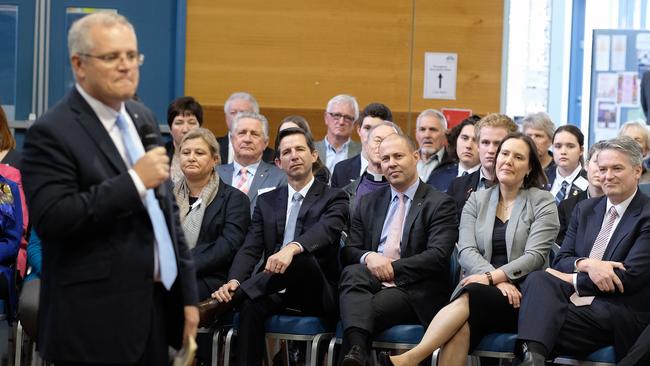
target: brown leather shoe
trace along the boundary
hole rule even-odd
[[[216,299],[211,298],[201,302],[198,304],[200,320],[199,321],[199,327],[204,328],[210,327],[216,320],[219,317],[233,308],[231,302],[225,303],[220,302]]]

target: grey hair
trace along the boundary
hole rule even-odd
[[[210,152],[214,158],[215,157],[220,160],[220,148],[219,144],[214,135],[210,130],[205,128],[200,127],[191,130],[186,133],[183,137],[179,146],[179,150],[187,140],[199,138],[203,139],[208,145],[210,149]]]
[[[643,156],[641,148],[637,142],[633,139],[629,137],[625,136],[620,136],[609,140],[602,141],[602,146],[600,151],[609,150],[614,150],[620,152],[625,155],[629,157],[630,163],[634,166],[642,166],[643,160]]]
[[[96,25],[100,25],[106,27],[111,27],[117,25],[122,25],[128,27],[135,34],[134,26],[124,16],[114,12],[108,11],[100,11],[85,16],[75,21],[70,28],[68,35],[68,48],[70,57],[76,54],[89,53],[91,52],[94,46],[89,35],[90,28]]]
[[[447,130],[448,123],[443,113],[438,110],[434,109],[425,109],[425,110],[421,112],[418,116],[416,120],[416,130],[419,129],[420,125],[421,119],[427,116],[431,116],[435,117],[439,120],[443,130]]]
[[[230,105],[233,100],[239,99],[246,100],[252,104],[252,112],[256,113],[260,113],[258,101],[249,93],[245,92],[235,92],[229,96],[224,105],[224,112],[229,114],[228,110]]]
[[[354,116],[355,122],[359,117],[359,106],[356,98],[350,95],[345,94],[341,94],[336,96],[329,100],[327,105],[326,112],[330,112],[334,105],[347,104],[351,106],[354,112]]]
[[[591,146],[588,151],[586,162],[591,161],[591,159],[597,156],[597,155],[603,148],[605,141],[598,141]]]
[[[246,118],[253,119],[257,120],[261,122],[264,136],[267,141],[269,137],[269,127],[267,118],[263,115],[255,112],[239,112],[235,117],[233,121],[232,127],[232,131],[236,130],[238,122],[242,119]]]
[[[641,130],[645,138],[645,144],[647,148],[650,148],[650,133],[648,130],[648,126],[641,120],[633,120],[635,121],[630,121],[623,124],[620,129],[618,135],[619,137],[622,136],[625,131],[630,128],[635,127],[636,127]]]
[[[391,121],[385,120],[383,120],[383,121],[371,127],[368,131],[368,136],[378,127],[383,126],[387,126],[393,128],[398,135],[403,135],[403,132],[399,126],[395,123]]]
[[[550,117],[547,113],[542,111],[543,112],[530,113],[524,116],[521,123],[522,127],[522,131],[525,133],[528,128],[538,129],[544,131],[551,140],[553,139],[553,135],[556,127]]]

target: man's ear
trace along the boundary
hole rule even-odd
[[[81,56],[75,54],[71,56],[70,61],[72,68],[72,70],[75,76],[77,81],[82,81],[85,77],[85,71],[82,62]]]

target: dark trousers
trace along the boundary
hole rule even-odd
[[[142,357],[135,364],[115,364],[115,366],[122,365],[142,366],[157,365],[170,365],[167,331],[165,324],[165,309],[164,305],[165,297],[165,290],[161,283],[156,283],[154,291],[154,306],[152,310],[152,319],[151,326],[148,337]],[[91,364],[83,362],[57,361],[50,361],[56,366],[72,366],[91,365]],[[112,366],[109,364],[100,364],[104,366]],[[105,346],[110,348],[110,345]]]
[[[362,330],[369,336],[376,334],[395,325],[404,324],[419,324],[420,322],[412,306],[408,295],[404,289],[396,287],[383,287],[380,281],[372,275],[365,265],[359,264],[346,266],[342,273],[339,289],[339,300],[344,334],[340,356],[347,354],[353,344],[345,334],[345,331],[354,328]],[[359,345],[364,349],[368,349],[367,345]],[[365,343],[370,343],[368,338]]]
[[[262,364],[264,351],[265,321],[271,315],[281,313],[288,309],[299,311],[302,315],[317,316],[325,316],[334,318],[338,315],[335,291],[335,287],[327,281],[316,260],[313,256],[305,254],[296,255],[287,270],[284,274],[272,274],[265,272],[260,272],[241,284],[243,296],[237,298],[240,316],[237,345],[237,358],[240,365],[258,366]],[[287,289],[282,293],[277,293],[283,289]]]
[[[566,354],[574,356],[583,356],[609,345],[614,345],[618,357],[624,355],[642,330],[644,325],[638,323],[635,319],[635,315],[624,306],[620,306],[601,300],[597,296],[592,305],[577,307],[570,302],[569,298],[574,291],[573,285],[559,279],[544,271],[538,271],[530,274],[522,286],[522,301],[519,314],[518,331],[519,341],[535,341],[543,344],[551,354]]]

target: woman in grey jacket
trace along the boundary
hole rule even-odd
[[[438,348],[442,348],[440,359],[442,365],[465,365],[467,355],[480,341],[484,335],[494,332],[516,332],[520,299],[519,284],[528,273],[543,268],[547,261],[549,251],[559,230],[559,220],[553,196],[548,192],[537,188],[546,185],[546,178],[539,162],[533,141],[523,134],[516,132],[508,135],[501,143],[497,151],[495,169],[496,185],[486,190],[474,192],[464,207],[461,219],[459,235],[459,261],[463,270],[463,277],[452,296],[452,301],[434,317],[419,345],[402,355],[390,357],[386,354],[380,355],[380,365],[416,365]]]

